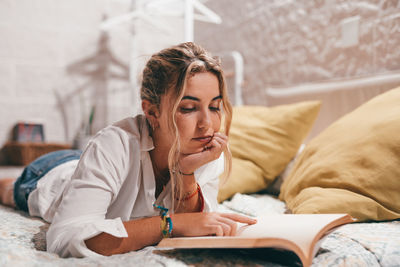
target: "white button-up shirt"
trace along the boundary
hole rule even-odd
[[[171,188],[167,185],[165,189],[156,200],[155,195],[156,183],[149,151],[154,148],[144,116],[140,115],[133,118],[127,118],[103,129],[90,141],[79,161],[72,161],[61,165],[51,170],[38,182],[37,187],[30,195],[28,199],[29,212],[33,216],[39,216],[52,223],[47,233],[47,250],[58,254],[63,257],[73,256],[78,257],[100,255],[87,248],[84,241],[103,232],[118,237],[128,237],[127,232],[122,222],[138,218],[153,216],[158,216],[159,211],[153,207],[153,202],[171,209],[173,202],[171,198]],[[213,211],[217,208],[218,176],[224,171],[224,159],[222,154],[219,159],[204,165],[195,171],[195,178],[202,190],[204,201],[204,211]]]

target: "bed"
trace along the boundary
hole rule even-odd
[[[321,151],[309,151],[314,146],[321,147],[322,137],[317,136],[324,124],[329,125],[344,113],[360,105],[360,99],[334,116],[320,107],[320,103],[313,101],[300,104],[283,105],[283,98],[292,98],[293,102],[309,100],[313,94],[324,94],[314,85],[311,93],[307,92],[300,95],[291,94],[292,88],[280,91],[273,89],[268,91],[271,103],[278,105],[273,108],[260,107],[248,109],[244,107],[235,107],[237,113],[241,113],[242,119],[238,117],[233,120],[231,145],[234,158],[233,179],[222,186],[219,196],[219,211],[238,213],[253,216],[272,213],[303,212],[315,207],[315,202],[321,202],[326,205],[315,212],[323,212],[330,209],[341,211],[347,211],[348,206],[341,206],[340,198],[331,205],[330,193],[326,194],[328,201],[323,198],[314,202],[311,206],[304,205],[296,206],[300,201],[296,196],[302,196],[308,204],[318,193],[306,194],[310,188],[293,187],[289,181],[295,181],[304,185],[307,181],[307,176],[304,181],[296,181],[302,174],[301,162],[307,161],[307,151],[312,155]],[[45,251],[45,237],[48,224],[39,218],[31,218],[24,213],[0,205],[0,266],[172,266],[300,266],[300,261],[294,254],[285,251],[269,249],[161,249],[151,246],[138,251],[109,257],[89,258],[61,258],[57,255]],[[360,222],[345,225],[328,234],[323,240],[316,256],[313,261],[313,266],[400,266],[400,225],[397,198],[392,199],[393,204],[386,204],[387,213],[374,214],[382,205],[378,196],[372,199],[378,203],[372,202],[359,206],[354,216],[360,218]],[[252,136],[263,140],[272,138],[274,144],[282,144],[279,148],[268,143],[260,143],[242,142],[250,135],[242,129],[254,132],[254,128],[242,124],[258,114],[262,115],[251,125],[256,127],[258,123],[265,123],[265,119],[273,118],[276,123],[259,129],[279,129],[277,136]],[[399,74],[392,79],[368,79],[368,84],[380,81],[379,91],[361,93],[364,97],[368,98],[386,91],[400,83]],[[350,89],[334,88],[326,99],[339,101],[344,98],[332,98],[332,93],[355,93]],[[334,84],[345,87],[350,85],[358,89],[357,84],[367,82],[364,80]],[[388,152],[399,154],[397,133],[390,136],[398,146]],[[398,194],[400,188],[399,183],[395,182],[393,190],[384,195]],[[289,127],[296,135],[285,135],[283,127]],[[291,113],[296,123],[280,123],[288,118]],[[400,87],[396,94],[388,95],[388,100],[400,96]],[[388,175],[398,175],[399,164]],[[260,150],[247,153],[250,146]],[[381,145],[387,144],[387,139],[377,142]],[[319,109],[321,114],[328,119],[317,117]],[[0,169],[0,178],[7,176]],[[337,182],[333,187],[339,187],[344,184]],[[325,186],[312,184],[311,188]],[[349,119],[336,127],[342,127]],[[398,112],[398,107],[394,104],[394,110]],[[366,188],[367,193],[375,192]],[[315,135],[318,142],[312,141]],[[262,166],[267,160],[268,166]],[[390,81],[382,84],[381,80]],[[397,120],[391,120],[391,125]]]
[[[92,258],[61,258],[57,255],[45,252],[45,236],[48,224],[40,219],[29,217],[24,213],[0,205],[0,266],[131,266],[267,266],[295,266],[300,264],[296,256],[287,252],[264,249],[251,250],[239,249],[220,249],[216,250],[208,249],[177,250],[148,247],[139,251],[110,257]],[[346,225],[331,233],[325,238],[317,255],[313,261],[313,266],[397,266],[400,262],[400,221],[389,221],[391,222],[368,223],[362,223]],[[271,196],[263,194],[246,195],[237,193],[231,200],[223,202],[219,207],[221,211],[255,215],[271,213],[285,213],[285,203]]]

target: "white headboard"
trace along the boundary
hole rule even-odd
[[[306,142],[316,135],[337,119],[375,96],[398,86],[400,86],[400,72],[351,79],[313,84],[294,86],[289,88],[267,88],[266,91],[268,106],[272,106],[310,100],[318,100],[323,101],[319,115],[311,132],[306,140]]]
[[[242,54],[237,51],[231,51],[227,52],[216,53],[221,58],[223,67],[225,71],[225,75],[227,79],[228,87],[234,89],[228,92],[230,96],[230,99],[232,99],[232,103],[236,106],[244,105],[243,104],[242,91],[242,87],[244,79],[244,66]]]

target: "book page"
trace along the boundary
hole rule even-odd
[[[310,265],[316,251],[314,247],[319,239],[326,232],[336,226],[353,221],[349,215],[343,214],[273,214],[262,216],[257,218],[257,223],[253,225],[248,225],[240,224],[236,236],[230,236],[218,237],[214,236],[196,237],[166,238],[159,243],[158,247],[183,248],[244,248],[267,247],[283,248],[295,252],[300,258],[305,266]]]
[[[275,214],[271,215],[267,215],[257,218],[258,222],[254,225],[246,225],[239,227],[237,237],[254,238],[258,239],[263,238],[273,238],[289,240],[296,244],[302,251],[305,256],[308,256],[312,248],[314,237],[327,225],[333,221],[343,216],[345,214]]]

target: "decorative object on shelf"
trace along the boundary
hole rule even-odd
[[[27,142],[40,143],[45,141],[43,126],[43,125],[39,123],[19,122],[14,126],[12,133],[13,133],[13,141],[20,142]]]

